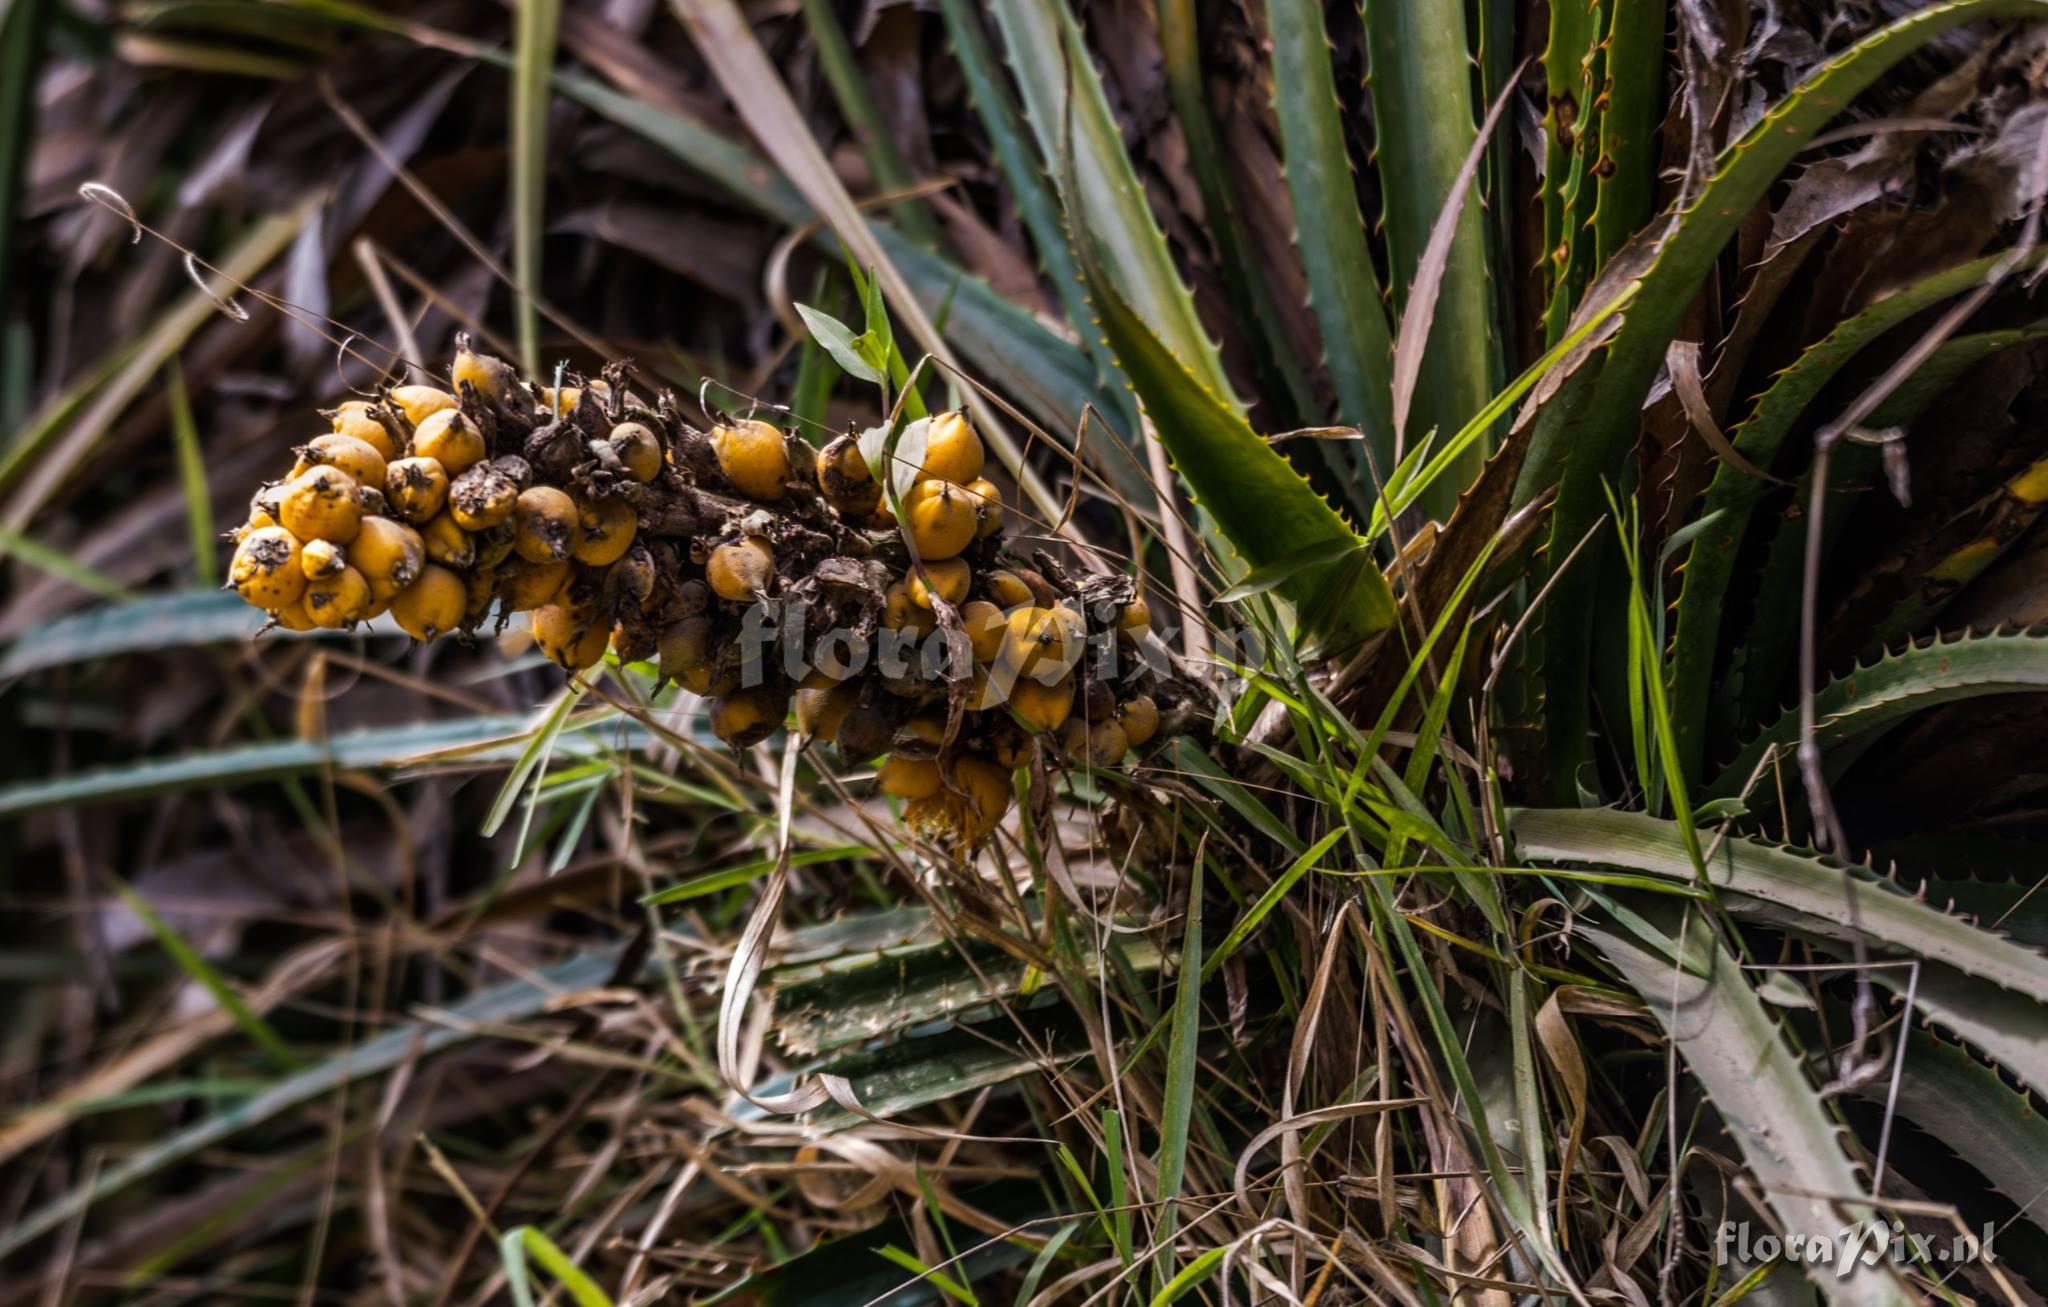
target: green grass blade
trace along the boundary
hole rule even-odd
[[[216,534],[203,449],[181,369],[174,361],[168,372],[168,410],[176,451],[197,580],[202,587],[216,586],[220,581],[217,553],[221,546]]]
[[[1177,971],[1175,997],[1160,1118],[1160,1143],[1156,1160],[1158,1212],[1154,1240],[1159,1255],[1154,1271],[1158,1283],[1170,1283],[1174,1272],[1173,1242],[1175,1238],[1191,1120],[1196,1107],[1195,1073],[1200,1033],[1203,942],[1201,936],[1203,878],[1203,857],[1195,857],[1188,892],[1182,948]]]
[[[1231,412],[1241,412],[1215,346],[1199,318],[1135,174],[1078,24],[1063,0],[991,0],[1026,113],[1044,160],[1063,162],[1053,173],[1062,191],[1070,229],[1089,233],[1100,242],[1103,260],[1114,285],[1167,350]]]
[[[1341,419],[1365,433],[1383,477],[1393,471],[1395,442],[1391,408],[1392,336],[1357,197],[1342,112],[1335,85],[1323,6],[1315,0],[1268,0],[1266,11],[1273,49],[1274,99],[1301,252]]]
[[[519,1228],[520,1244],[525,1254],[549,1273],[579,1307],[612,1307],[612,1299],[556,1245],[541,1231],[529,1226]]]
[[[279,1067],[296,1070],[303,1063],[270,1023],[250,1008],[237,991],[172,925],[164,920],[151,903],[118,876],[108,876],[117,896],[146,926],[162,948],[188,976],[208,992],[239,1029]]]
[[[1225,960],[1234,954],[1272,911],[1286,894],[1345,834],[1339,826],[1331,831],[1297,858],[1273,881],[1209,955],[1203,965],[1203,979],[1209,979]]]
[[[538,299],[541,287],[548,154],[547,119],[562,0],[521,0],[516,9],[510,91],[510,194],[517,333],[522,370],[529,376],[541,375]]]
[[[91,567],[75,560],[65,553],[9,528],[0,527],[0,559],[14,557],[39,571],[67,582],[85,592],[118,602],[134,597],[126,586]]]

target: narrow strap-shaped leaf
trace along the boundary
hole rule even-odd
[[[1383,476],[1392,474],[1395,444],[1391,412],[1392,338],[1358,202],[1321,4],[1314,0],[1268,0],[1266,11],[1273,51],[1274,106],[1280,129],[1299,246],[1341,419],[1364,432]]]
[[[1707,860],[1709,879],[1724,894],[1743,895],[1850,930],[1844,875],[1857,876],[1856,913],[1864,937],[1887,948],[1946,965],[2048,1004],[2048,958],[1937,909],[1860,870],[1845,871],[1815,855],[1732,836],[1721,841]],[[1602,864],[1629,868],[1688,882],[1695,872],[1675,822],[1609,809],[1531,809],[1510,810],[1510,827],[1521,856],[1531,861]]]
[[[1961,1048],[1916,1030],[1909,1038],[1896,1103],[1898,1111],[1947,1145],[2020,1209],[2036,1227],[2048,1231],[2048,1123],[2027,1098]],[[1858,1092],[1867,1099],[1885,1103],[1891,1082],[1887,1076],[1866,1084]]]
[[[2048,690],[2048,634],[2035,631],[2014,631],[1935,640],[1884,655],[1822,686],[1815,694],[1816,743],[1825,751],[1833,750],[1928,707],[1973,697]],[[1789,754],[1800,738],[1798,713],[1789,709],[1751,742],[1715,778],[1708,797],[1728,797],[1738,794],[1772,748]]]
[[[99,768],[66,776],[0,786],[0,816],[13,816],[56,807],[108,803],[200,788],[216,789],[303,774],[327,767],[346,769],[382,769],[416,764],[464,749],[463,761],[502,761],[516,756],[533,722],[523,715],[488,715],[410,726],[372,728],[340,733],[323,740],[280,740]],[[634,744],[648,738],[640,728],[620,728],[615,722],[600,732],[565,734],[559,748],[586,752],[605,744]]]
[[[1598,184],[1592,220],[1596,271],[1626,243],[1652,214],[1661,148],[1657,127],[1669,107],[1664,94],[1666,7],[1662,0],[1620,0],[1612,6],[1604,53],[1607,74],[1597,126],[1598,158],[1592,170]]]

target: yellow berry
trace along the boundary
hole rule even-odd
[[[764,594],[773,576],[774,554],[766,540],[749,535],[738,541],[720,545],[711,552],[706,563],[706,578],[712,590],[722,598],[736,602],[750,601]]]
[[[460,573],[465,589],[464,622],[472,624],[482,622],[497,594],[497,575],[495,569],[478,568]]]
[[[508,363],[495,357],[475,352],[464,343],[457,351],[451,366],[451,379],[457,388],[466,381],[484,399],[509,405],[519,386],[517,373]]]
[[[300,565],[306,579],[318,579],[335,574],[348,564],[347,553],[343,547],[328,541],[316,539],[305,543],[300,549]]]
[[[512,517],[521,492],[510,477],[501,469],[490,463],[478,462],[467,468],[451,482],[448,494],[448,512],[464,531],[478,532],[505,522]]]
[[[245,601],[256,607],[273,610],[282,609],[299,599],[306,587],[307,579],[302,567],[300,543],[291,532],[280,526],[267,526],[251,531],[236,547],[229,570],[230,582]]]
[[[536,644],[548,658],[572,672],[586,669],[601,661],[609,644],[611,624],[599,620],[594,612],[586,605],[550,604],[533,611],[529,620]]]
[[[348,548],[348,563],[362,573],[369,586],[373,600],[385,600],[410,586],[420,574],[425,562],[425,548],[420,534],[412,528],[388,517],[370,516],[364,518],[358,535]]]
[[[295,632],[302,632],[316,629],[316,624],[307,609],[303,596],[271,611],[270,615],[282,629]]]
[[[919,605],[912,596],[910,584],[899,579],[886,590],[883,623],[886,628],[893,630],[909,629],[921,638],[936,629],[936,617],[929,608]]]
[[[330,417],[334,433],[351,436],[372,446],[387,463],[399,458],[400,451],[387,428],[371,411],[373,404],[364,400],[350,400],[339,406]]]
[[[454,407],[436,411],[419,424],[412,439],[413,456],[431,458],[439,462],[451,477],[459,476],[470,467],[484,459],[487,453],[482,435]]]
[[[494,568],[513,555],[517,537],[517,530],[514,522],[507,522],[472,535],[476,553],[475,567]]]
[[[840,726],[848,714],[859,702],[861,688],[853,682],[838,682],[825,687],[800,688],[795,695],[795,714],[799,732],[808,737],[829,742],[837,739]]]
[[[542,563],[524,563],[504,576],[503,592],[508,612],[532,611],[552,603],[561,594],[572,574],[572,565],[566,561]]]
[[[337,573],[308,583],[304,597],[308,613],[316,625],[328,629],[336,629],[366,616],[373,602],[367,579],[354,566],[345,566]]]
[[[738,687],[738,676],[736,670],[713,661],[707,661],[685,669],[673,678],[682,688],[701,697],[712,698],[729,693]]]
[[[1124,730],[1129,746],[1134,749],[1143,747],[1156,733],[1160,720],[1159,710],[1154,700],[1148,695],[1137,695],[1118,706],[1116,718]]]
[[[638,515],[632,505],[619,497],[595,501],[585,501],[579,505],[580,540],[571,552],[577,561],[593,567],[607,566],[624,556],[632,544],[637,531]]]
[[[903,814],[907,823],[927,837],[970,849],[990,837],[1010,806],[1013,796],[1010,771],[993,761],[970,753],[954,759],[947,787],[906,804]]]
[[[457,403],[456,397],[445,390],[426,385],[408,385],[395,388],[391,393],[391,399],[416,428],[434,414],[454,409]]]
[[[448,496],[450,480],[447,470],[436,459],[425,457],[408,457],[388,464],[384,485],[387,505],[400,516],[414,523],[426,522],[441,511]]]
[[[1007,629],[1007,618],[1000,608],[985,599],[967,602],[961,609],[962,624],[970,642],[975,660],[979,663],[992,663],[1001,654]]]
[[[1070,717],[1075,697],[1074,681],[1069,675],[1048,686],[1030,678],[1018,679],[1009,691],[1009,707],[1035,731],[1050,731],[1059,729]]]
[[[295,477],[316,466],[334,466],[363,486],[381,486],[384,482],[387,461],[375,445],[352,435],[330,433],[317,437],[297,451],[301,463],[293,469]]]
[[[964,484],[963,489],[976,509],[978,520],[977,537],[985,539],[995,535],[1001,530],[1004,523],[1004,507],[998,488],[991,482],[985,479],[977,479]]]
[[[1003,664],[1017,674],[1045,682],[1058,679],[1072,669],[1080,660],[1085,632],[1079,616],[1067,608],[1021,608],[1009,614],[1002,657]]]
[[[1102,767],[1112,766],[1119,762],[1130,747],[1128,738],[1122,726],[1111,718],[1091,724],[1080,717],[1072,717],[1066,723],[1060,738],[1063,750],[1076,761]]]
[[[514,518],[516,525],[515,548],[519,556],[531,562],[542,563],[569,559],[581,541],[581,530],[576,503],[566,492],[551,486],[533,486],[518,494]]]
[[[881,504],[882,488],[873,478],[855,436],[843,435],[828,443],[820,453],[816,464],[820,489],[826,499],[839,514],[850,519],[861,519],[871,516]]]
[[[280,503],[279,521],[301,540],[322,539],[345,545],[357,535],[363,515],[355,481],[337,468],[318,467],[295,479],[285,488]]]
[[[429,642],[460,626],[469,605],[469,598],[462,578],[448,569],[433,564],[420,571],[416,579],[393,596],[390,602],[390,612],[397,624],[417,641]]]
[[[711,660],[711,621],[702,614],[695,614],[672,623],[664,629],[659,642],[660,671],[664,677],[682,683],[685,675],[708,665]]]
[[[984,576],[984,587],[991,601],[1000,608],[1007,611],[1035,603],[1035,594],[1031,587],[1012,570],[996,570]]]
[[[899,754],[892,754],[884,763],[878,774],[878,785],[883,793],[912,800],[930,797],[943,789],[943,781],[937,761],[926,758],[912,758]]]
[[[910,537],[920,557],[928,562],[956,557],[975,540],[978,526],[975,510],[964,491],[946,480],[927,479],[917,482],[903,502]]]
[[[920,467],[920,477],[938,479],[963,485],[979,477],[985,458],[982,442],[960,412],[947,412],[932,418],[928,426],[926,452]]]
[[[461,528],[450,513],[445,511],[434,516],[419,528],[426,557],[431,562],[459,570],[471,568],[475,564],[477,555],[475,539]]]
[[[749,419],[727,426],[720,426],[711,433],[713,448],[723,473],[745,496],[760,501],[772,501],[782,498],[790,471],[790,465],[782,431],[766,422]]]
[[[965,599],[972,577],[969,565],[962,559],[954,558],[937,561],[927,561],[921,571],[912,571],[910,578],[910,594],[914,602],[927,609],[935,608],[933,595],[956,607]]]
[[[1117,621],[1119,633],[1129,639],[1140,643],[1149,632],[1151,623],[1150,604],[1140,595],[1120,609]]]
[[[788,709],[788,698],[785,693],[765,687],[755,687],[732,691],[713,700],[709,710],[709,722],[714,734],[732,748],[745,748],[764,740],[782,726]]]
[[[626,422],[613,427],[609,437],[611,449],[632,479],[641,483],[653,482],[659,475],[665,463],[660,440],[651,429],[639,422]]]

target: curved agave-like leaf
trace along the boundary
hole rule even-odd
[[[1938,35],[1970,20],[2003,15],[2048,16],[2045,0],[1954,0],[1912,12],[1830,59],[1768,112],[1722,158],[1719,168],[1687,209],[1673,215],[1637,280],[1639,289],[1618,330],[1559,391],[1538,430],[1517,491],[1522,503],[1554,484],[1559,490],[1549,538],[1549,558],[1561,561],[1606,509],[1606,487],[1618,477],[1639,428],[1641,405],[1700,283],[1751,207],[1819,129],[1894,64]],[[1601,577],[1596,555],[1561,574],[1545,605],[1545,656],[1550,666],[1570,670],[1546,680],[1546,785],[1555,795],[1569,793],[1589,746],[1590,706],[1586,668],[1590,667],[1594,603]]]
[[[1085,232],[1102,242],[1104,260],[1119,292],[1170,350],[1232,412],[1240,411],[1215,345],[1204,328],[1134,172],[1079,27],[1064,0],[996,0],[992,7],[1004,37],[1009,63],[1019,85],[1027,118],[1063,195],[1070,229]]]
[[[1732,836],[1720,841],[1707,860],[1708,879],[1721,891],[1745,896],[1811,917],[1844,936],[1849,930],[1844,874],[1856,876],[1856,913],[1864,937],[1873,944],[1933,962],[1938,962],[2048,1004],[2048,958],[1937,909],[1858,869],[1847,871],[1812,854]],[[1695,870],[1675,822],[1613,810],[1511,809],[1509,826],[1521,856],[1532,861],[1586,863],[1621,866],[1687,883]]]
[[[2036,1226],[2048,1231],[2048,1123],[2025,1094],[2018,1092],[1965,1050],[1921,1031],[1910,1036],[1896,1101],[1898,1111],[1938,1139],[2012,1201]],[[1891,1083],[1887,1076],[1860,1087],[1859,1095],[1880,1103],[1886,1102]]]
[[[1647,1004],[1711,1099],[1772,1210],[1787,1230],[1828,1231],[1871,1215],[1867,1207],[1841,1200],[1864,1192],[1865,1184],[1845,1151],[1839,1126],[1829,1117],[1801,1065],[1733,957],[1718,943],[1703,913],[1653,903],[1645,905],[1630,928],[1583,919],[1574,928],[1617,968]],[[1819,1270],[1808,1268],[1833,1303],[1857,1306],[1910,1302],[1910,1295],[1878,1267],[1860,1267],[1845,1276],[1819,1281]]]
[[[1675,615],[1676,627],[1672,648],[1673,715],[1689,782],[1699,779],[1704,762],[1706,709],[1714,682],[1714,660],[1721,643],[1723,608],[1754,508],[1773,486],[1724,461],[1718,465],[1701,504],[1700,518],[1714,520],[1687,553]],[[1757,467],[1769,469],[1800,416],[1820,390],[1865,348],[1899,323],[1933,305],[1979,286],[2006,255],[2001,254],[1968,262],[1905,287],[1841,323],[1776,376],[1730,439],[1734,449]]]
[[[1103,329],[1188,490],[1243,560],[1254,569],[1275,569],[1273,588],[1295,605],[1305,641],[1332,653],[1352,648],[1392,624],[1392,595],[1364,540],[1242,416],[1169,351],[1117,292],[1084,240],[1077,240],[1076,251]]]
[[[2048,632],[2032,630],[1937,639],[1884,656],[1823,686],[1815,695],[1816,741],[1824,751],[1836,751],[1921,709],[1976,696],[2048,689]],[[1708,792],[1710,797],[1735,797],[1772,749],[1790,752],[1799,739],[1799,713],[1788,710],[1717,774]]]

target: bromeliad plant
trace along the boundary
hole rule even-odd
[[[784,752],[773,856],[653,896],[751,922],[686,997],[716,994],[722,1105],[693,1144],[800,1181],[746,1211],[719,1209],[677,1260],[728,1289],[740,1239],[759,1303],[1334,1301],[1904,1302],[1935,1294],[2037,1298],[2048,1281],[2046,927],[2032,904],[2043,832],[2030,700],[2048,681],[2043,592],[2042,328],[2028,304],[2048,157],[2039,82],[2045,0],[1948,0],[1871,24],[1817,5],[1315,3],[1071,7],[1066,0],[938,0],[947,50],[1066,335],[963,272],[828,3],[804,3],[800,22],[883,205],[856,206],[758,36],[730,0],[673,4],[766,158],[641,88],[658,79],[585,25],[562,29],[600,76],[557,68],[554,92],[701,171],[776,224],[844,247],[866,334],[815,312],[792,407],[809,409],[840,373],[881,391],[869,433],[822,447],[734,416],[696,426],[616,373],[571,394],[466,352],[443,389],[400,387],[337,413],[286,487],[259,497],[231,579],[287,627],[390,614],[422,640],[522,609],[557,662],[713,695],[717,733],[747,748],[784,725],[883,765],[880,785],[939,846],[884,858],[923,901],[772,931],[805,888],[791,835],[800,750]],[[922,683],[787,679],[742,700],[727,655],[759,595],[821,597],[886,626],[961,635],[978,660]],[[1181,613],[1180,662],[1100,679],[1045,645],[1145,643],[1150,598]],[[521,6],[523,141],[545,126],[550,6]],[[1852,1228],[1922,1236],[1854,1268],[1784,1255]],[[2004,773],[1940,809],[1899,792],[1961,768],[1963,735]],[[918,419],[915,355],[949,382],[975,376],[962,416]],[[992,706],[981,683],[1002,666],[1055,675]],[[10,1249],[83,1213],[85,1189],[0,1242]],[[1065,436],[1065,462],[1008,434],[1028,416]],[[1943,1262],[1928,1251],[1959,1226],[1997,1255]],[[1212,646],[1206,627],[1253,625],[1265,656]],[[530,219],[517,280],[540,284]],[[1165,110],[1132,111],[1156,67]],[[1131,524],[1135,558],[1106,549],[1114,522]],[[1189,667],[1229,674],[1221,703]]]

